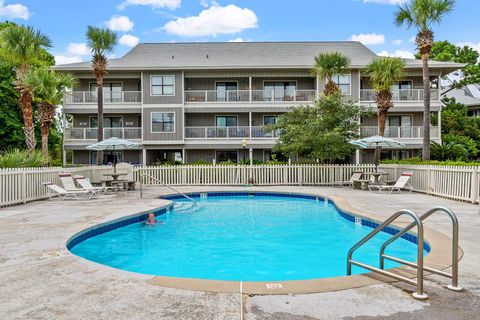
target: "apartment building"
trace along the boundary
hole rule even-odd
[[[325,80],[312,76],[313,57],[324,52],[339,52],[349,57],[351,64],[348,71],[334,78],[346,98],[376,112],[375,95],[363,70],[377,55],[358,42],[248,42],[240,43],[141,43],[121,58],[109,60],[109,71],[105,79],[104,96],[104,137],[119,137],[139,142],[141,149],[117,152],[119,160],[137,164],[149,165],[156,162],[180,160],[187,163],[202,161],[210,162],[237,161],[248,158],[266,161],[272,158],[272,149],[278,138],[278,133],[266,130],[264,126],[275,122],[279,114],[286,112],[290,107],[302,104],[313,104],[323,90]],[[63,107],[64,119],[69,121],[64,133],[64,151],[72,150],[74,164],[89,164],[95,162],[95,153],[84,148],[97,140],[97,106],[96,83],[88,62],[56,66],[55,69],[71,71],[78,78],[78,82],[66,99]],[[393,88],[394,106],[390,111],[385,135],[405,142],[407,148],[400,150],[385,150],[390,156],[409,157],[417,154],[422,143],[423,92],[421,65],[420,60],[406,60],[406,77]],[[431,111],[438,114],[438,124],[431,128],[431,140],[439,142],[441,121],[440,112],[441,105],[438,86],[441,76],[458,69],[460,65],[448,62],[431,62]],[[369,136],[377,133],[377,117],[366,117],[361,120],[361,136]],[[369,162],[373,156],[373,150],[360,150],[352,157],[351,162]],[[106,154],[105,161],[111,161],[110,155]]]

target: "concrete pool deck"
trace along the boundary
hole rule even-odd
[[[74,256],[65,249],[65,243],[74,233],[100,223],[165,205],[167,201],[156,198],[171,191],[165,188],[147,188],[141,201],[138,192],[121,192],[90,201],[63,201],[59,199],[52,201],[40,201],[14,207],[0,208],[0,313],[2,319],[239,319],[386,319],[476,319],[480,313],[480,251],[478,247],[478,234],[480,230],[480,214],[478,205],[452,201],[420,194],[382,194],[339,188],[317,187],[178,187],[183,192],[218,190],[246,190],[278,191],[321,194],[344,197],[353,207],[385,218],[400,209],[410,209],[419,214],[437,205],[447,206],[457,214],[460,224],[460,245],[464,251],[464,256],[460,263],[460,285],[465,288],[464,292],[452,292],[443,288],[449,280],[428,275],[424,290],[430,295],[428,301],[416,301],[409,295],[415,288],[402,283],[378,284],[360,288],[312,294],[248,296],[237,293],[212,293],[170,288],[154,285],[149,282],[152,277],[118,270],[94,263]],[[445,216],[435,215],[425,222],[426,226],[450,236],[450,221]]]

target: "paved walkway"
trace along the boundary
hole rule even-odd
[[[466,290],[460,294],[441,288],[449,282],[439,277],[429,277],[425,288],[430,298],[424,302],[413,300],[410,295],[412,287],[398,283],[391,285],[382,284],[356,289],[316,294],[277,296],[244,296],[242,300],[239,294],[211,293],[166,288],[149,284],[145,281],[151,277],[117,270],[72,256],[65,248],[65,242],[73,234],[87,227],[123,216],[160,206],[166,202],[155,197],[169,190],[162,188],[148,188],[142,200],[137,192],[122,192],[92,201],[40,201],[14,207],[0,209],[0,319],[237,319],[271,319],[313,320],[318,319],[478,319],[480,312],[480,254],[478,236],[480,229],[480,215],[479,206],[418,194],[389,195],[338,188],[310,187],[255,187],[250,189],[303,192],[342,196],[355,207],[386,217],[397,210],[407,208],[419,213],[439,204],[454,210],[460,221],[460,244],[466,253],[460,264],[460,283]],[[426,225],[449,235],[450,226],[447,218],[440,215],[432,218]],[[184,187],[179,189],[185,192],[201,190],[246,190],[238,187]]]

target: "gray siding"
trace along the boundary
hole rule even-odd
[[[233,81],[238,83],[237,90],[248,90],[249,82],[249,78],[225,78],[220,77],[216,78],[189,78],[185,79],[185,90],[216,90],[216,82],[229,82]]]
[[[104,82],[109,83],[109,82],[122,83],[122,90],[125,91],[140,91],[140,79],[135,79],[109,78],[104,80]],[[75,90],[80,91],[90,91],[90,84],[95,84],[96,82],[95,78],[91,77],[93,78],[87,79],[79,79],[75,85]]]
[[[200,161],[205,161],[211,163],[212,163],[214,158],[215,158],[215,150],[207,150],[203,149],[205,150],[185,150],[186,154],[186,162],[189,163]]]
[[[182,72],[176,71],[154,71],[150,72],[144,72],[143,77],[143,104],[179,104],[183,103],[183,85]],[[151,91],[150,80],[152,75],[175,75],[175,95],[171,96],[152,96]]]
[[[186,90],[216,90],[216,82],[232,81],[238,83],[238,90],[249,90],[249,77],[232,77],[228,78],[222,77],[213,77],[211,78],[186,78],[185,82],[187,82],[185,86]],[[264,90],[264,81],[295,81],[297,84],[297,90],[304,90],[315,89],[316,85],[316,78],[308,77],[288,76],[288,74],[275,77],[252,77],[252,90]]]
[[[423,89],[423,78],[420,76],[412,76],[406,75],[404,78],[404,80],[408,80],[412,81],[413,88],[416,89]],[[372,87],[368,77],[362,75],[361,79],[362,81],[362,89],[371,89]]]
[[[264,81],[293,81],[297,83],[297,90],[312,90],[316,88],[316,82],[315,78],[309,77],[293,77],[286,76],[282,77],[272,77],[252,78],[252,90],[264,90]]]
[[[90,164],[90,151],[86,150],[74,150],[73,153],[73,163],[76,164]]]
[[[159,107],[161,106],[153,108],[144,108],[143,113],[143,140],[148,141],[168,141],[183,140],[184,121],[183,116],[183,108],[179,106],[175,107],[171,106],[165,107]],[[151,114],[155,112],[175,112],[175,132],[171,133],[163,133],[151,132]]]
[[[236,115],[238,120],[237,119],[238,126],[248,126],[249,117],[247,113],[237,113],[219,112],[217,113],[205,113],[185,114],[185,122],[187,127],[197,127],[212,126],[210,127],[216,126],[216,116],[225,115]]]

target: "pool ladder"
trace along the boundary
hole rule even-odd
[[[462,289],[458,284],[458,234],[459,230],[457,217],[452,211],[444,207],[436,207],[419,216],[409,210],[401,210],[392,215],[381,224],[350,248],[347,258],[347,275],[351,275],[352,264],[360,267],[410,284],[416,286],[416,291],[411,295],[417,299],[427,299],[427,294],[425,294],[423,289],[424,271],[440,275],[452,279],[452,283],[446,287],[454,291],[461,291]],[[423,221],[436,212],[442,212],[446,214],[450,217],[452,224],[452,272],[450,273],[430,267],[424,266],[423,254],[424,248],[424,234]],[[413,221],[398,232],[389,239],[381,246],[380,253],[380,269],[352,259],[353,253],[360,247],[400,217],[405,215],[411,217]],[[386,247],[416,226],[417,228],[417,263],[410,262],[402,259],[385,254]],[[416,280],[388,271],[384,270],[385,264],[385,259],[389,260],[412,267],[416,269]]]
[[[192,202],[193,202],[195,206],[197,203],[194,199],[183,193],[175,189],[169,185],[154,177],[150,175],[145,173],[141,173],[140,175],[140,195],[142,199],[143,197],[143,180],[141,177],[147,177],[153,180],[154,180],[165,187],[182,196]]]

